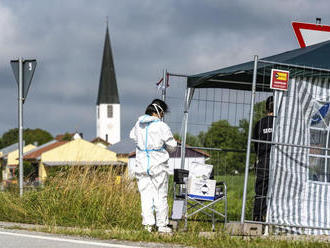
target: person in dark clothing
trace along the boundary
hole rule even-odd
[[[265,221],[266,214],[267,210],[267,196],[269,176],[269,165],[271,148],[271,144],[255,142],[254,146],[257,158],[255,169],[256,176],[255,189],[255,197],[253,215],[253,221]],[[263,141],[272,141],[273,125],[273,96],[269,96],[266,101],[266,107],[267,115],[258,121],[255,126],[253,138],[257,140]]]

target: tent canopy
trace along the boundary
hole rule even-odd
[[[248,62],[216,70],[189,76],[187,82],[187,87],[192,88],[223,88],[243,90],[251,90],[254,64],[254,60]],[[300,48],[261,59],[263,60],[281,64],[286,64],[316,68],[314,69],[330,69],[330,41],[327,41],[303,48]],[[274,68],[274,64],[258,62],[257,87],[257,91],[270,91],[269,87],[270,79],[270,70]],[[303,68],[298,69],[292,67],[291,69],[294,69],[294,73],[307,73],[307,71],[312,72]],[[284,67],[281,69],[291,70],[288,66]],[[290,75],[292,75],[292,71],[290,71]]]

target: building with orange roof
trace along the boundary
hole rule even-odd
[[[81,138],[77,138],[70,141],[62,141],[54,140],[34,149],[27,153],[25,153],[23,158],[25,161],[29,161],[33,164],[38,167],[38,179],[41,183],[45,181],[49,173],[50,168],[58,167],[63,166],[101,166],[99,165],[108,166],[121,166],[126,169],[126,163],[117,160],[116,153],[92,143],[88,141]]]

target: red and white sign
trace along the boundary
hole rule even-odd
[[[271,89],[287,91],[288,90],[289,72],[289,71],[280,70],[274,69],[272,69],[271,74],[271,82],[270,87]]]
[[[315,44],[329,40],[330,40],[330,26],[326,25],[316,24],[306,23],[296,22],[292,22],[292,24],[296,37],[301,48]]]

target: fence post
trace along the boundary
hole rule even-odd
[[[247,150],[246,157],[245,172],[244,183],[243,198],[241,216],[241,224],[243,224],[245,219],[246,199],[247,192],[248,176],[249,170],[250,152],[251,148],[252,130],[253,121],[254,103],[255,99],[256,89],[257,71],[258,57],[256,54],[254,57],[254,67],[253,76],[252,87],[251,102],[250,111],[249,128],[248,133]]]

